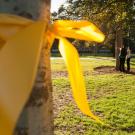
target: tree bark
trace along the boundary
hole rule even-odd
[[[52,90],[51,80],[50,61],[50,45],[49,47],[47,41],[45,41],[42,47],[41,57],[40,59],[36,80],[30,98],[23,110],[18,121],[14,135],[53,135],[53,117]],[[4,0],[0,0],[0,12],[5,13],[9,13],[16,14],[22,16],[23,16],[36,20],[43,20],[48,23],[50,19],[50,0]]]
[[[115,51],[116,65],[116,70],[119,70],[119,63],[120,65],[119,58],[120,48],[122,48],[122,31],[120,27],[118,30],[117,28],[116,35],[115,47]]]

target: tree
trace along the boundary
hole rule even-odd
[[[42,47],[41,57],[40,59],[37,76],[36,79],[31,96],[24,109],[18,121],[15,132],[13,133],[16,135],[44,135],[44,134],[48,135],[52,135],[53,133],[53,117],[52,106],[53,108],[52,101],[52,88],[51,84],[50,63],[50,58],[49,60],[50,54],[50,45],[49,47],[47,41],[45,41]],[[0,0],[0,12],[5,13],[10,13],[30,18],[36,20],[43,20],[48,23],[50,19],[50,0],[23,0]]]
[[[103,0],[105,1],[99,0],[95,1],[91,0],[67,0],[65,6],[64,5],[61,7],[64,7],[63,10],[59,10],[62,11],[57,13],[57,18],[63,18],[63,15],[65,20],[66,19],[78,19],[76,20],[84,19],[89,20],[93,22],[100,27],[101,30],[105,33],[106,37],[104,44],[108,45],[113,44],[113,46],[115,46],[116,65],[116,69],[118,69],[119,62],[118,61],[119,48],[122,47],[122,39],[125,34],[131,26],[132,24],[135,10],[133,8],[133,0]],[[132,37],[132,41],[133,40],[135,41],[135,37],[134,39]],[[134,35],[133,31],[132,34],[129,35]]]

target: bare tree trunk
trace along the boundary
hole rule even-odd
[[[46,40],[42,47],[41,57],[40,59],[37,76],[36,79],[31,96],[24,109],[18,121],[14,135],[53,135],[53,114],[52,107],[53,109],[52,100],[52,90],[51,81],[50,60],[50,45],[49,47],[47,42]],[[10,13],[15,14],[37,20],[38,19],[46,21],[48,23],[50,19],[50,0],[13,0],[0,0],[0,12],[6,13]]]
[[[121,28],[116,31],[116,36],[115,47],[115,51],[116,65],[116,70],[119,70],[119,66],[120,62],[119,64],[119,58],[120,48],[122,48],[122,32]]]

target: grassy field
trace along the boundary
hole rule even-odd
[[[70,84],[68,79],[67,72],[65,65],[62,59],[56,59],[52,60],[52,71],[53,87],[54,93],[53,91],[54,101],[54,113],[55,135],[135,135],[135,68],[135,59],[132,59],[131,66],[132,70],[131,74],[127,74],[118,72],[114,69],[115,64],[115,60],[109,56],[109,58],[103,57],[96,57],[98,58],[81,59],[81,64],[83,68],[86,83],[88,99],[89,99],[89,103],[93,112],[98,116],[106,123],[112,126],[113,129],[103,126],[97,123],[90,118],[82,114],[77,107],[72,96]]]

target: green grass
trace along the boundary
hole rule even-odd
[[[107,74],[106,73],[102,74],[95,74],[97,75],[92,74],[93,68],[101,66],[115,66],[115,61],[109,57],[108,61],[101,58],[97,58],[99,59],[94,59],[80,60],[84,70],[90,72],[85,78],[88,98],[89,99],[89,103],[93,112],[98,116],[106,123],[112,126],[114,128],[110,128],[100,125],[90,118],[82,114],[76,105],[72,97],[70,85],[68,78],[63,76],[59,75],[53,78],[53,82],[54,90],[53,94],[54,98],[55,116],[54,122],[55,126],[55,135],[135,135],[135,79],[135,75],[119,73],[119,72]],[[66,71],[65,64],[64,66],[63,60],[52,60],[52,65],[53,73],[56,72]],[[132,63],[131,67],[135,69],[135,59],[132,59]]]
[[[114,61],[115,61],[113,58],[109,57],[110,58],[104,57],[96,57],[96,60],[95,57],[89,57],[92,59],[87,60],[89,59],[83,59],[80,61],[82,66],[83,71],[86,71],[93,70],[93,68],[101,66],[113,66],[115,65]],[[53,59],[52,62],[52,71],[67,71],[66,67],[64,63],[63,59]]]
[[[90,53],[85,53],[87,52],[83,53],[80,52],[79,55],[82,57],[112,57],[114,55],[111,53],[96,53],[98,54]],[[59,51],[56,53],[51,53],[51,56],[54,57],[61,57],[61,53],[60,55]]]

